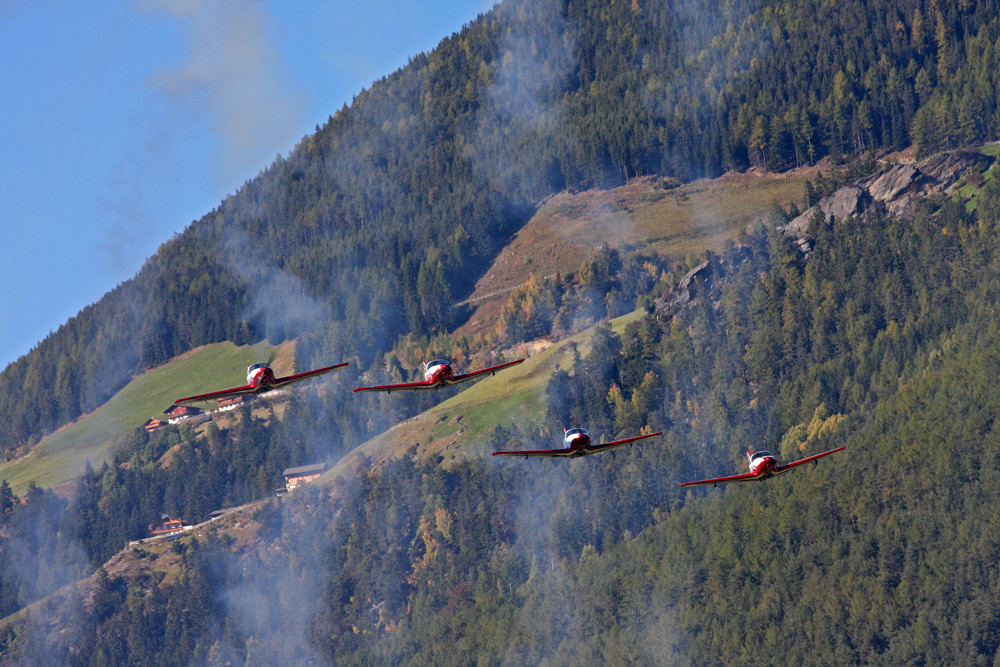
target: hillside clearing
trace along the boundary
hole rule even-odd
[[[717,179],[703,179],[667,190],[651,177],[635,179],[624,186],[608,190],[590,190],[578,193],[564,192],[549,198],[515,236],[477,283],[471,296],[460,304],[474,306],[476,310],[455,333],[472,335],[486,331],[498,316],[505,296],[528,280],[532,274],[541,276],[573,272],[603,243],[616,247],[631,246],[674,258],[721,248],[726,241],[736,239],[742,230],[762,218],[773,204],[785,207],[794,204],[802,209],[806,180],[815,177],[820,167],[811,167],[780,174],[762,173],[727,174]]]

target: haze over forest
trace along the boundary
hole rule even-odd
[[[0,651],[14,664],[624,663],[993,664],[1000,648],[997,407],[1000,186],[993,167],[1000,120],[1000,3],[903,0],[854,2],[506,1],[380,80],[152,256],[139,274],[78,314],[0,376],[0,449],[8,475],[0,486]],[[92,440],[139,377],[160,391],[227,346],[248,346],[298,370],[349,361],[335,379],[200,425],[126,429]],[[523,356],[529,360],[465,391],[353,396],[349,387],[421,379],[420,360],[448,358],[464,371]],[[846,451],[763,484],[689,491],[678,482],[744,471],[746,449],[768,449],[787,461],[844,445]],[[495,460],[489,451],[556,446],[570,426],[586,428],[596,442],[662,430],[664,435],[627,449],[574,461]],[[164,513],[198,524],[217,508],[243,508],[175,541],[126,546]],[[9,485],[10,471],[44,480],[82,442],[102,453],[54,488]],[[278,499],[284,469],[322,461],[335,468],[321,479]],[[735,205],[765,187],[778,194],[748,214]],[[831,213],[830,202],[848,192],[857,199],[849,215]],[[887,175],[904,185],[884,196],[872,185]],[[692,206],[708,190],[719,207]],[[574,236],[607,240],[581,250]],[[784,227],[816,204],[797,229]]]

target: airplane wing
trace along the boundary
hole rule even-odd
[[[465,374],[453,376],[445,385],[425,381],[423,382],[406,383],[365,387],[359,387],[352,390],[353,392],[378,391],[384,391],[390,393],[394,391],[409,391],[435,389],[462,382],[487,373],[494,373],[498,370],[524,362],[523,358],[515,361],[506,363]]]
[[[512,456],[535,457],[549,457],[553,458],[564,457],[570,457],[575,453],[579,456],[579,450],[574,450],[566,448],[562,449],[509,451],[494,451],[491,456]]]
[[[807,463],[845,449],[842,445],[841,447],[808,457],[797,461],[775,467],[774,474],[780,473],[799,465]]]
[[[390,393],[394,391],[411,391],[418,390],[431,389],[441,386],[428,382],[417,382],[413,383],[408,383],[354,388],[351,392],[384,391]]]
[[[205,400],[209,400],[235,396],[246,395],[256,393],[258,388],[251,385],[247,385],[239,387],[225,389],[175,400],[173,405],[180,405]]]
[[[206,400],[210,400],[236,396],[254,394],[296,382],[304,379],[333,371],[348,366],[348,361],[343,363],[275,379],[274,384],[264,388],[248,385],[216,391],[175,400],[174,405],[191,403]]]
[[[761,479],[764,477],[748,473],[740,474],[740,475],[682,483],[680,487],[699,485],[732,483],[733,482],[747,482]],[[828,455],[846,449],[843,446],[838,448],[802,459],[794,462],[778,466],[773,470],[772,475],[783,473],[796,466],[813,461]]]
[[[590,447],[587,453],[590,454],[624,445],[636,441],[661,435],[662,431],[650,434],[637,436],[615,441],[601,444]]]
[[[466,381],[475,377],[488,373],[493,373],[504,368],[522,363],[526,359],[522,358],[517,360],[464,374],[456,375],[451,379],[450,384],[453,384]]]
[[[536,457],[578,457],[592,454],[636,441],[661,435],[661,432],[650,434],[637,436],[582,449],[573,449],[569,448],[541,450],[503,451],[497,451],[492,453],[493,456],[513,456]]]
[[[745,473],[737,475],[725,477],[681,483],[680,487],[699,485],[734,483],[735,482],[748,482],[762,479],[762,477],[749,473]]]
[[[278,378],[275,379],[273,387],[278,387],[293,383],[311,377],[331,372],[346,367],[349,362],[345,362],[335,365]]]

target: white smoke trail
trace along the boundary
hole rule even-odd
[[[219,167],[226,174],[246,174],[249,165],[267,164],[273,159],[276,148],[293,145],[306,117],[304,93],[291,86],[280,53],[266,29],[271,21],[265,3],[246,0],[200,2],[193,0],[146,0],[141,6],[152,12],[164,11],[177,19],[184,38],[184,61],[178,68],[157,71],[150,78],[149,84],[180,111],[189,108],[210,119],[211,126],[219,141],[216,158]]]

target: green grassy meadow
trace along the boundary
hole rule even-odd
[[[140,427],[151,417],[163,418],[163,412],[179,397],[226,387],[244,385],[247,364],[273,357],[273,364],[278,375],[292,372],[293,344],[287,343],[275,349],[265,341],[252,346],[239,346],[226,342],[201,347],[134,378],[109,401],[93,412],[45,437],[29,455],[0,465],[0,479],[5,479],[17,495],[22,493],[32,481],[43,487],[52,487],[73,480],[83,472],[88,460],[95,469],[107,458],[116,439]]]

